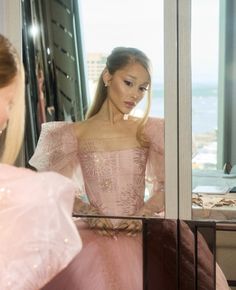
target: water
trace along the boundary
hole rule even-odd
[[[192,91],[192,130],[193,134],[202,134],[206,133],[215,132],[217,128],[217,86],[210,84],[194,84]],[[150,112],[150,116],[159,117],[164,117],[164,93],[163,84],[154,84],[152,94],[152,103]],[[94,95],[96,84],[91,82],[89,87],[90,89],[91,95]],[[137,112],[139,108],[142,112],[145,107],[146,98],[139,104]]]
[[[192,91],[192,130],[193,134],[197,134],[213,132],[217,129],[217,112],[218,108],[217,103],[217,90],[216,85],[206,84],[194,84]],[[153,88],[152,99],[152,104],[150,114],[150,116],[155,116],[164,117],[164,97],[163,88],[159,85],[155,84]],[[142,102],[140,107],[144,107],[144,102]]]
[[[216,85],[206,84],[201,84],[197,85],[193,85],[192,94],[192,132],[197,134],[200,133],[205,133],[212,132],[217,130],[217,126],[218,104],[218,93]]]

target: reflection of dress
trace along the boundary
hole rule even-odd
[[[30,163],[39,170],[54,170],[67,176],[76,181],[79,193],[82,197],[86,193],[90,203],[104,214],[109,215],[127,216],[135,214],[144,204],[145,178],[146,172],[146,181],[151,194],[159,194],[163,190],[164,180],[164,124],[162,119],[149,118],[145,128],[145,135],[150,141],[150,148],[139,147],[131,148],[124,147],[129,143],[121,136],[114,143],[114,139],[91,139],[77,140],[72,124],[63,122],[48,123],[43,126],[37,149]],[[101,236],[87,227],[80,219],[77,223],[83,243],[83,247],[81,251],[69,266],[47,285],[44,290],[118,290],[143,290],[142,275],[142,239],[140,234],[135,237],[129,237],[123,233],[119,232],[115,239],[108,237]],[[108,151],[106,147],[111,148],[111,142],[115,149]],[[118,223],[113,220],[114,226]],[[117,148],[123,146],[122,150]]]
[[[81,248],[81,241],[75,226],[72,221],[71,216],[75,190],[70,180],[55,173],[36,173],[30,170],[17,168],[7,165],[0,165],[0,274],[0,289],[9,290],[36,290],[43,286],[59,272],[68,265]]]
[[[77,185],[80,196],[86,195],[93,206],[99,208],[102,214],[111,215],[132,215],[144,204],[145,172],[146,171],[146,179],[151,186],[153,193],[158,192],[162,189],[164,182],[164,142],[163,119],[150,118],[146,125],[146,135],[151,141],[150,148],[145,148],[141,147],[135,148],[129,148],[125,145],[122,149],[107,151],[105,147],[115,144],[114,148],[119,148],[128,142],[129,137],[121,137],[115,141],[114,138],[100,139],[91,139],[77,140],[72,124],[63,122],[50,122],[44,124],[42,130],[36,151],[29,163],[40,171],[50,170],[58,172],[73,179]]]
[[[153,185],[153,191],[158,192],[163,185],[164,178],[163,173],[163,119],[149,119],[146,125],[147,135],[153,134],[151,148],[125,148],[121,150],[108,151],[104,149],[113,139],[102,139],[77,141],[71,123],[57,122],[44,124],[36,152],[29,162],[39,170],[54,170],[74,179],[79,187],[80,194],[86,193],[90,203],[104,214],[109,215],[132,215],[141,208],[144,202],[145,172],[147,168],[149,183]],[[88,229],[85,224],[79,221],[80,234],[83,241],[83,248],[78,257],[66,271],[56,279],[58,284],[50,284],[47,289],[85,290],[92,289],[113,290],[117,289],[136,290],[142,289],[142,245],[141,235],[130,237],[120,233],[115,239],[104,237]],[[118,139],[117,144],[124,144],[123,139]]]

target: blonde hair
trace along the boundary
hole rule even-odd
[[[99,78],[97,88],[95,94],[94,100],[86,115],[86,120],[98,113],[107,97],[107,88],[104,83],[103,78],[103,74],[106,69],[112,76],[116,71],[121,69],[130,64],[134,63],[138,63],[143,66],[146,71],[148,72],[150,80],[150,84],[148,90],[146,106],[143,117],[141,119],[137,131],[137,139],[142,146],[147,146],[148,142],[145,138],[143,134],[143,129],[146,122],[148,118],[149,113],[151,104],[151,67],[149,58],[141,51],[139,49],[130,47],[118,47],[113,49],[111,53],[107,58],[106,66],[105,67]]]
[[[0,89],[10,85],[15,81],[20,83],[17,87],[17,95],[14,99],[13,105],[11,109],[10,115],[7,127],[4,133],[0,137],[0,162],[4,163],[13,164],[17,157],[22,144],[24,132],[25,108],[25,100],[24,71],[23,66],[18,55],[17,51],[7,38],[0,34]]]

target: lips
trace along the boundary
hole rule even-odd
[[[135,108],[136,103],[131,101],[125,101],[124,103],[127,108],[132,109],[134,106]]]

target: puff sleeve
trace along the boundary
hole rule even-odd
[[[33,155],[28,163],[39,171],[54,171],[59,173],[71,179],[75,182],[79,196],[84,196],[85,194],[84,183],[78,155],[78,146],[76,137],[73,130],[73,123],[65,122],[48,122],[43,124],[41,132],[36,149]]]
[[[147,182],[153,184],[153,191],[164,191],[165,177],[165,170],[164,147],[164,119],[158,118],[149,118],[146,128],[146,134],[150,143],[146,171],[146,178]]]
[[[6,165],[0,165],[0,227],[1,231],[0,240],[0,289],[11,290],[26,290],[40,289],[61,270],[66,267],[80,250],[82,245],[80,237],[71,216],[75,192],[74,185],[69,179],[52,172],[36,173],[30,170],[21,169]]]
[[[141,209],[140,214],[145,215],[151,215],[163,212],[164,208],[164,195],[165,177],[165,173],[164,146],[164,119],[160,118],[149,118],[145,126],[144,134],[148,140],[149,144],[148,155],[146,166],[146,187],[148,190],[148,194],[147,199],[143,208]]]

